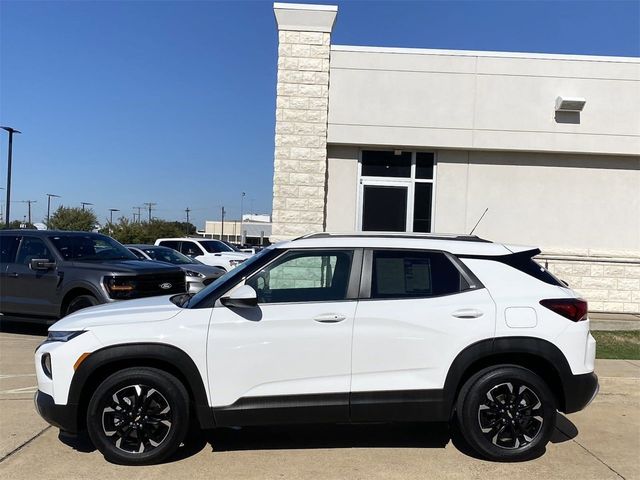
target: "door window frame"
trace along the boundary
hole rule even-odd
[[[334,247],[298,248],[284,249],[282,253],[252,272],[235,285],[229,289],[218,298],[215,303],[215,307],[221,307],[220,298],[232,294],[234,290],[245,284],[253,277],[258,274],[263,270],[270,267],[273,263],[278,261],[285,255],[289,253],[321,252],[340,251],[353,251],[350,273],[346,294],[344,299],[336,300],[310,301],[288,302],[274,302],[257,304],[261,307],[272,305],[284,305],[330,303],[356,301],[359,299],[361,285],[363,258],[363,254],[364,248],[358,247]]]
[[[456,295],[475,290],[486,288],[468,267],[461,262],[457,257],[446,251],[433,249],[384,247],[373,247],[364,249],[363,255],[362,274],[360,284],[359,301],[392,301],[421,300]],[[469,288],[458,291],[440,295],[430,295],[418,297],[398,298],[371,298],[373,267],[373,251],[399,251],[407,253],[415,252],[444,254],[447,259],[457,268],[463,278],[467,281]]]
[[[407,187],[407,208],[405,226],[405,233],[412,233],[414,220],[415,187],[416,183],[427,183],[432,185],[431,198],[431,224],[430,233],[434,231],[435,219],[436,182],[437,170],[437,152],[430,150],[411,150],[411,162],[410,177],[398,177],[366,176],[362,174],[363,166],[362,161],[363,151],[393,151],[388,148],[363,148],[359,150],[357,180],[357,198],[355,231],[362,232],[363,211],[364,203],[364,187],[368,185],[374,186]],[[433,154],[433,173],[431,179],[426,179],[416,178],[416,161],[417,153],[429,153]]]

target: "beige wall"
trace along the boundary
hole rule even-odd
[[[640,157],[626,157],[504,152],[458,151],[438,151],[435,228],[439,232],[469,232],[486,207],[489,211],[476,230],[478,235],[499,241],[537,245],[546,250],[561,251],[576,249],[630,251],[640,256]]]
[[[353,232],[356,226],[357,202],[358,188],[357,182],[359,153],[358,147],[346,146],[328,146],[328,169],[326,209],[326,230],[330,232]]]
[[[636,155],[640,153],[640,60],[631,58],[451,51],[331,46],[328,143],[378,145],[528,151],[541,151]],[[555,100],[558,95],[585,97],[586,105],[579,118],[573,114],[555,116]]]

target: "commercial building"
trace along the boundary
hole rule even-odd
[[[496,241],[539,246],[543,251],[540,260],[589,300],[592,311],[640,313],[640,59],[636,58],[347,46],[331,44],[331,34],[337,14],[336,6],[275,3],[274,10],[279,34],[272,241],[318,231],[385,231],[469,233],[486,211],[474,234]]]
[[[272,231],[271,216],[264,214],[243,214],[242,220],[233,220],[215,221],[205,221],[205,231],[197,232],[205,237],[220,239],[234,243],[242,244],[261,245],[268,245]]]

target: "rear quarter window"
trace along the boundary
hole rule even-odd
[[[532,258],[541,253],[539,249],[533,249],[525,251],[501,256],[488,256],[460,255],[459,258],[465,258],[495,261],[505,264],[527,275],[535,278],[545,283],[556,286],[567,287],[566,283],[556,277]]]

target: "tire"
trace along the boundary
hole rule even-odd
[[[159,463],[170,457],[178,448],[184,439],[189,427],[189,397],[184,385],[173,376],[161,370],[145,367],[126,368],[111,375],[99,385],[89,402],[86,421],[89,436],[95,446],[107,460],[113,463],[128,465],[143,465]]]
[[[512,365],[503,365],[487,368],[477,373],[468,380],[460,391],[457,402],[457,416],[461,432],[468,444],[479,454],[487,459],[497,461],[521,461],[535,458],[543,453],[555,427],[556,407],[556,399],[546,384],[538,375],[527,369]]]
[[[80,295],[71,299],[66,308],[65,315],[68,315],[76,311],[92,306],[98,305],[98,300],[92,295]]]

